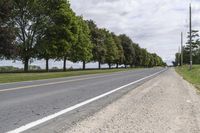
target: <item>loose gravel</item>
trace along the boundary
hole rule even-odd
[[[147,82],[111,104],[106,107],[93,115],[80,122],[75,124],[72,128],[65,132],[67,133],[200,133],[200,96],[196,92],[195,88],[187,82],[182,79],[175,71],[174,69],[169,69],[169,70],[157,77]]]

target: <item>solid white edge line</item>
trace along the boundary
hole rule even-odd
[[[55,118],[66,113],[83,106],[95,101],[99,99],[109,95],[124,88],[137,83],[154,76],[163,72],[168,69],[164,69],[164,70],[157,72],[151,75],[140,79],[130,83],[117,88],[113,90],[100,95],[93,98],[87,100],[83,102],[79,103],[75,105],[65,109],[53,114],[43,118],[27,124],[18,128],[7,132],[8,133],[20,133],[27,130],[32,128],[43,123]]]

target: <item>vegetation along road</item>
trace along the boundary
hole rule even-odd
[[[192,70],[189,70],[189,66],[185,65],[186,66],[178,67],[177,66],[176,70],[182,77],[183,75],[183,78],[191,83],[200,91],[200,65],[194,65]]]
[[[0,59],[18,60],[24,64],[24,71],[29,71],[31,67],[30,63],[37,59],[38,60],[43,59],[46,66],[47,73],[50,69],[49,64],[50,60],[63,61],[63,71],[66,71],[67,67],[67,61],[70,61],[74,63],[81,62],[83,65],[82,69],[86,69],[86,63],[93,62],[98,62],[98,67],[100,70],[102,64],[107,64],[109,68],[121,65],[125,67],[132,67],[136,66],[147,67],[162,66],[166,65],[160,56],[155,53],[151,53],[144,48],[141,48],[139,44],[135,43],[130,37],[125,34],[116,35],[115,33],[103,28],[98,27],[93,20],[86,20],[81,16],[77,16],[75,12],[71,8],[68,0],[45,1],[37,0],[15,0],[17,1],[9,0],[1,0],[0,3],[1,10],[0,17]]]
[[[37,72],[21,73],[1,73],[0,76],[0,83],[5,83],[16,82],[25,81],[38,80],[43,79],[60,78],[65,77],[76,76],[92,74],[109,73],[124,71],[133,70],[137,68],[123,69],[123,68],[121,69],[112,69],[94,70],[72,70],[74,71],[69,70],[65,72],[48,72],[42,71],[44,72]]]

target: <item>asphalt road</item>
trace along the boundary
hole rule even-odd
[[[200,133],[200,97],[193,86],[176,73],[173,68],[148,81],[143,84],[112,103],[99,111],[93,115],[79,122],[69,130],[64,133]]]
[[[15,129],[55,113],[87,100],[95,97],[115,89],[121,86],[125,85],[143,78],[158,72],[165,69],[161,68],[154,68],[150,69],[141,69],[123,72],[120,72],[108,74],[100,74],[80,76],[73,77],[44,80],[26,82],[22,82],[9,84],[0,84],[0,132],[7,132]],[[25,132],[62,132],[62,128],[68,128],[76,122],[93,113],[97,111],[126,93],[147,80],[147,79],[139,83],[129,86],[125,87],[125,89],[116,92],[91,104],[85,106],[60,116],[47,122],[43,123],[28,130]],[[62,127],[58,127],[58,122]],[[63,122],[65,124],[60,124]]]

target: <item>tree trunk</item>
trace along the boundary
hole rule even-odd
[[[127,68],[127,65],[125,63],[125,68]]]
[[[28,72],[29,60],[27,57],[24,61],[24,71],[27,72]]]
[[[101,62],[99,60],[98,64],[98,68],[101,69]]]
[[[83,60],[83,70],[85,70],[86,64],[85,60],[84,62]]]
[[[46,71],[49,72],[49,59],[46,59]]]
[[[63,71],[66,71],[66,57],[64,57],[63,67]]]
[[[131,68],[133,68],[133,64],[131,64]]]
[[[117,62],[116,67],[117,68],[119,68],[119,64]]]
[[[109,67],[110,70],[111,68],[111,63],[108,63]]]

